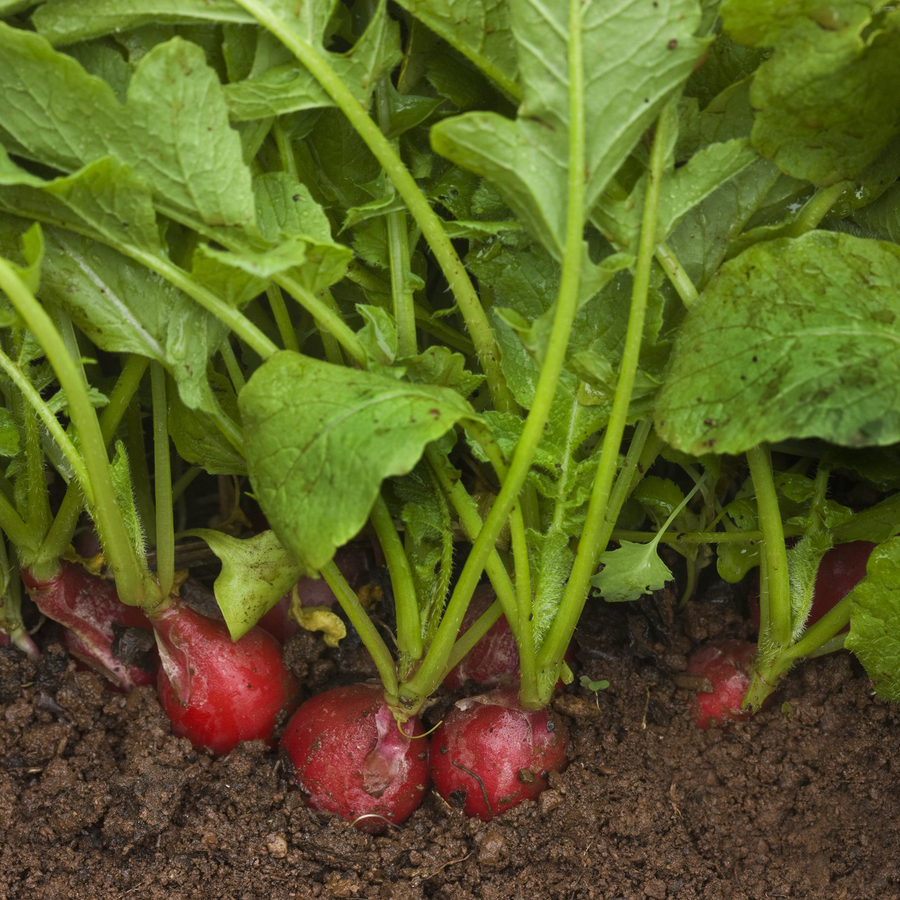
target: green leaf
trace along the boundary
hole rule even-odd
[[[224,98],[216,73],[207,65],[201,47],[178,38],[156,46],[141,61],[130,83],[127,104],[122,108],[108,83],[87,74],[75,60],[53,50],[43,37],[0,24],[0,92],[17,100],[0,106],[0,137],[5,131],[7,149],[68,172],[111,155],[146,179],[157,203],[196,217],[209,226],[248,226],[254,222],[255,210],[249,171],[243,161],[239,135],[229,127]]]
[[[850,632],[847,636],[845,646],[859,658],[873,682],[878,696],[900,703],[900,538],[893,538],[874,549],[867,564],[867,576],[848,595],[851,606]]]
[[[169,432],[178,453],[186,462],[200,467],[211,474],[224,474],[247,475],[247,467],[244,458],[220,432],[213,416],[201,410],[189,408],[173,393],[169,399]],[[237,423],[239,417],[236,398],[227,378],[216,373],[209,373],[209,385],[224,413]]]
[[[532,625],[535,641],[538,647],[546,634],[560,605],[575,557],[570,545],[570,538],[562,530],[554,529],[542,534],[530,529],[526,533],[530,561],[533,572],[533,588],[534,594],[532,610],[533,621]]]
[[[689,312],[675,346],[668,376],[658,400],[655,418],[657,431],[666,442],[691,454],[741,452],[761,442],[815,436],[846,446],[883,445],[900,441],[900,321],[895,300],[900,283],[900,247],[817,230],[795,240],[782,239],[754,246],[724,266]]]
[[[650,514],[658,527],[667,520],[672,513],[681,505],[684,499],[684,495],[680,488],[671,480],[662,478],[658,476],[647,476],[642,479],[633,492],[632,496],[644,506]]]
[[[131,81],[126,108],[127,135],[114,144],[112,149],[151,185],[156,198],[185,212],[198,214],[208,226],[246,226],[254,222],[255,208],[249,170],[244,164],[239,136],[229,125],[225,100],[217,75],[206,63],[203,52],[197,45],[176,38],[155,48],[142,59]]]
[[[151,194],[146,184],[127,166],[110,157],[104,157],[88,165],[71,175],[47,181],[35,177],[11,163],[0,147],[0,207],[11,213],[56,223],[90,235],[115,246],[128,245],[145,252],[155,253],[160,251],[160,241]]]
[[[453,534],[447,501],[426,464],[420,464],[409,475],[390,481],[390,486],[398,501],[399,515],[404,525],[404,544],[410,562],[420,613],[423,642],[429,645],[439,624],[449,590],[453,567]]]
[[[225,326],[175,288],[146,269],[111,248],[61,229],[47,228],[47,258],[40,295],[60,304],[92,342],[108,352],[136,353],[161,362],[176,380],[183,401],[191,408],[209,408],[206,370],[208,361],[226,334]]]
[[[460,165],[492,180],[526,227],[557,259],[561,259],[565,233],[568,156],[569,86],[568,81],[569,3],[557,0],[539,5],[531,0],[511,0],[512,25],[517,44],[524,99],[516,122],[494,113],[471,113],[441,122],[431,132],[433,149]],[[655,7],[640,0],[597,0],[585,7],[583,23],[586,95],[579,98],[587,137],[584,204],[588,213],[645,130],[651,125],[666,99],[687,77],[706,44],[692,36],[699,22],[699,8],[693,0],[664,0]],[[635,32],[641,33],[641,42],[634,42]]]
[[[467,398],[483,383],[485,375],[472,373],[465,368],[466,359],[462,354],[453,352],[449,348],[441,346],[432,346],[420,354],[400,360],[405,369],[408,380],[414,383],[426,383],[454,389],[463,397]]]
[[[897,493],[868,508],[857,513],[850,519],[834,528],[832,533],[835,543],[842,543],[861,540],[879,543],[887,540],[900,532],[900,493]]]
[[[513,96],[518,95],[516,49],[510,27],[510,4],[496,0],[465,0],[461,3],[450,0],[434,0],[424,4],[416,0],[398,0],[400,5],[474,63],[477,67]]]
[[[853,220],[865,228],[870,230],[879,236],[900,244],[900,185],[894,185],[869,206],[854,212]]]
[[[656,542],[646,543],[634,543],[622,540],[620,548],[604,552],[599,556],[604,568],[591,579],[591,584],[598,589],[605,600],[609,602],[627,602],[637,600],[642,596],[663,588],[666,583],[674,577],[669,569],[658,556]]]
[[[209,529],[195,529],[184,533],[205,540],[212,551],[222,562],[222,570],[214,584],[215,596],[233,641],[238,640],[303,577],[316,574],[297,561],[279,542],[273,531],[267,530],[250,538],[240,539]]]
[[[724,184],[743,172],[760,158],[745,139],[735,139],[709,145],[691,156],[686,165],[666,171],[660,185],[660,197],[657,213],[657,227],[656,236],[659,242],[665,240],[686,214]],[[613,234],[617,245],[626,250],[636,251],[639,238],[647,179],[646,173],[640,179],[629,197],[623,201],[601,200],[591,219],[602,229]]]
[[[735,237],[766,202],[770,191],[780,178],[787,180],[773,163],[758,157],[749,166],[722,184],[683,217],[670,236],[669,244],[695,285],[701,290],[721,264],[731,247]],[[699,116],[699,139],[706,144],[724,143],[749,138],[753,122],[752,109],[749,98],[749,82],[745,81],[730,86],[712,100]]]
[[[34,13],[32,21],[37,31],[55,45],[60,46],[137,28],[146,24],[175,24],[206,21],[240,23],[253,23],[253,18],[231,0],[47,0]]]
[[[399,382],[395,378],[334,366],[286,351],[275,354],[256,371],[240,394],[239,403],[244,426],[247,459],[254,490],[280,541],[304,563],[318,569],[332,558],[335,550],[357,534],[365,523],[384,478],[409,472],[420,457],[427,443],[440,437],[460,421],[475,418],[472,408],[453,390]]]
[[[369,368],[376,366],[389,367],[394,363],[398,350],[398,338],[396,326],[392,315],[380,307],[363,304],[357,304],[356,308],[365,323],[358,333],[358,337],[365,350],[371,364]]]
[[[774,161],[784,172],[823,187],[854,177],[878,156],[900,127],[900,83],[896,63],[900,49],[900,13],[879,3],[837,0],[824,4],[811,0],[793,0],[776,4],[763,0],[726,0],[722,7],[723,27],[737,40],[753,47],[775,47],[771,58],[761,64],[754,77],[751,99],[756,113],[752,142],[762,155]]]
[[[373,92],[380,79],[400,62],[399,25],[387,15],[385,0],[380,0],[376,10],[363,33],[350,50],[343,53],[326,52],[322,46],[328,19],[308,15],[301,5],[285,3],[272,5],[290,26],[326,60],[334,72],[364,106],[368,106]],[[305,67],[294,59],[224,88],[232,119],[247,120],[282,115],[296,111],[334,106],[334,102]],[[332,4],[310,4],[326,7]]]

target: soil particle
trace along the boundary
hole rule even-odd
[[[37,668],[15,651],[0,651],[0,896],[5,900],[302,900],[309,898],[358,898],[368,900],[645,900],[762,900],[766,898],[888,900],[900,897],[900,764],[895,750],[900,734],[900,711],[872,696],[864,674],[847,653],[806,663],[793,672],[769,709],[728,731],[696,731],[687,716],[687,694],[673,683],[693,642],[712,636],[745,637],[746,625],[737,606],[719,594],[672,616],[670,602],[659,610],[592,609],[579,634],[575,683],[554,705],[567,718],[572,738],[569,766],[541,796],[488,823],[470,820],[432,794],[405,825],[378,837],[362,834],[332,816],[306,809],[275,754],[259,743],[242,745],[224,759],[212,760],[172,736],[151,687],[125,695],[112,693],[94,673],[77,671],[58,645],[50,644]],[[309,693],[340,679],[370,675],[363,657],[352,647],[337,653],[305,633],[290,641],[286,655]],[[597,694],[579,686],[580,675],[611,684]]]

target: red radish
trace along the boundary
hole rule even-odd
[[[113,653],[116,636],[113,627],[150,629],[150,622],[140,609],[123,604],[119,599],[114,584],[88,572],[81,567],[63,560],[58,573],[48,579],[36,579],[28,569],[23,569],[22,578],[31,598],[43,614],[66,627],[63,642],[73,654],[124,690],[153,683],[156,675],[135,665],[127,665]]]
[[[458,702],[433,735],[431,743],[431,776],[437,790],[448,803],[464,809],[467,815],[488,820],[528,799],[534,799],[546,788],[549,773],[563,771],[567,761],[568,731],[557,715],[548,709],[533,711],[525,710],[519,705],[516,688],[506,687]]]
[[[368,833],[380,833],[389,823],[400,824],[418,807],[429,784],[427,741],[418,739],[424,730],[418,717],[406,721],[401,732],[383,697],[383,688],[377,684],[363,683],[330,689],[307,700],[291,718],[281,742],[294,767],[295,777],[309,807],[334,812]]]
[[[154,615],[152,621],[162,662],[157,681],[159,699],[171,722],[174,734],[188,738],[196,749],[219,755],[230,752],[241,741],[262,740],[273,746],[273,733],[279,713],[293,707],[299,689],[296,679],[284,666],[279,642],[262,628],[254,627],[234,643],[224,623],[200,615],[183,604],[175,604]]]
[[[868,558],[876,544],[865,541],[857,541],[836,545],[824,554],[817,573],[812,604],[807,621],[807,626],[814,624],[828,612],[866,576]],[[758,593],[752,593],[749,598],[751,621],[755,630],[759,631],[760,615]],[[849,625],[842,630],[849,630]]]
[[[460,689],[468,680],[489,687],[495,687],[505,680],[511,681],[519,675],[519,657],[516,642],[506,618],[502,616],[485,635],[447,676],[444,683],[452,690]],[[474,592],[460,628],[461,635],[485,612],[495,599],[495,595],[490,586],[481,586]]]
[[[747,714],[740,707],[750,683],[749,672],[757,651],[756,644],[746,641],[729,639],[709,642],[695,651],[688,659],[687,674],[707,678],[713,687],[712,693],[700,691],[693,695],[691,703],[691,712],[697,727],[706,730],[712,725],[722,725],[745,718]]]
[[[517,645],[508,622],[502,615],[484,636],[447,676],[443,683],[452,690],[458,690],[468,681],[487,687],[497,687],[504,684],[518,683],[519,677],[519,658]],[[460,628],[460,636],[486,611],[496,598],[492,588],[486,584],[475,590]],[[565,657],[567,664],[572,662],[572,650],[567,650]],[[556,686],[560,689],[563,685],[560,680]]]

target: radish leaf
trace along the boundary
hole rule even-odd
[[[225,619],[232,640],[238,640],[303,577],[316,574],[297,561],[280,543],[272,531],[268,530],[242,540],[212,529],[194,529],[185,534],[203,539],[222,563],[222,570],[214,584],[216,599]]]
[[[655,420],[658,433],[674,447],[698,455],[708,451],[738,453],[764,441],[816,436],[846,446],[881,445],[900,441],[900,319],[894,298],[900,284],[900,247],[817,230],[797,240],[782,239],[755,245],[722,268],[685,320],[674,350],[667,379],[658,400]]]
[[[900,15],[892,6],[879,10],[882,4],[840,0],[825,5],[796,1],[774,5],[766,0],[727,0],[721,9],[725,30],[742,43],[757,47],[775,47],[772,57],[761,64],[754,77],[751,98],[756,113],[753,131],[753,145],[786,173],[824,187],[856,176],[880,154],[900,126],[900,81],[895,63],[900,52]]]
[[[859,658],[875,686],[876,694],[900,703],[900,588],[900,538],[893,538],[874,549],[868,561],[866,578],[848,595],[851,605],[850,631],[845,645]]]
[[[404,383],[393,377],[348,369],[285,352],[275,354],[256,371],[238,398],[244,426],[248,465],[254,490],[279,540],[302,562],[318,570],[331,559],[336,548],[354,537],[365,523],[384,477],[410,472],[428,443],[442,436],[458,422],[476,417],[473,409],[453,390],[426,385]]]

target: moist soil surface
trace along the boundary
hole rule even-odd
[[[40,663],[34,666],[15,650],[0,650],[0,898],[31,900],[181,900],[285,900],[289,898],[365,898],[373,900],[544,898],[614,900],[812,898],[858,900],[900,898],[900,710],[875,697],[861,669],[846,652],[806,662],[792,672],[768,709],[726,730],[697,731],[689,717],[683,674],[690,648],[711,637],[747,637],[747,624],[730,593],[715,585],[680,615],[667,591],[635,608],[591,606],[576,636],[575,682],[555,703],[571,730],[570,764],[542,796],[490,822],[470,820],[432,794],[406,824],[379,837],[362,834],[332,816],[306,809],[277,754],[250,743],[217,760],[195,753],[185,740],[173,738],[151,687],[125,695],[111,692],[94,672],[80,670],[49,636]],[[290,641],[285,654],[309,692],[369,673],[359,649],[329,650],[304,632]],[[579,684],[581,674],[611,684],[597,695]],[[454,698],[446,696],[428,714],[434,723]]]

